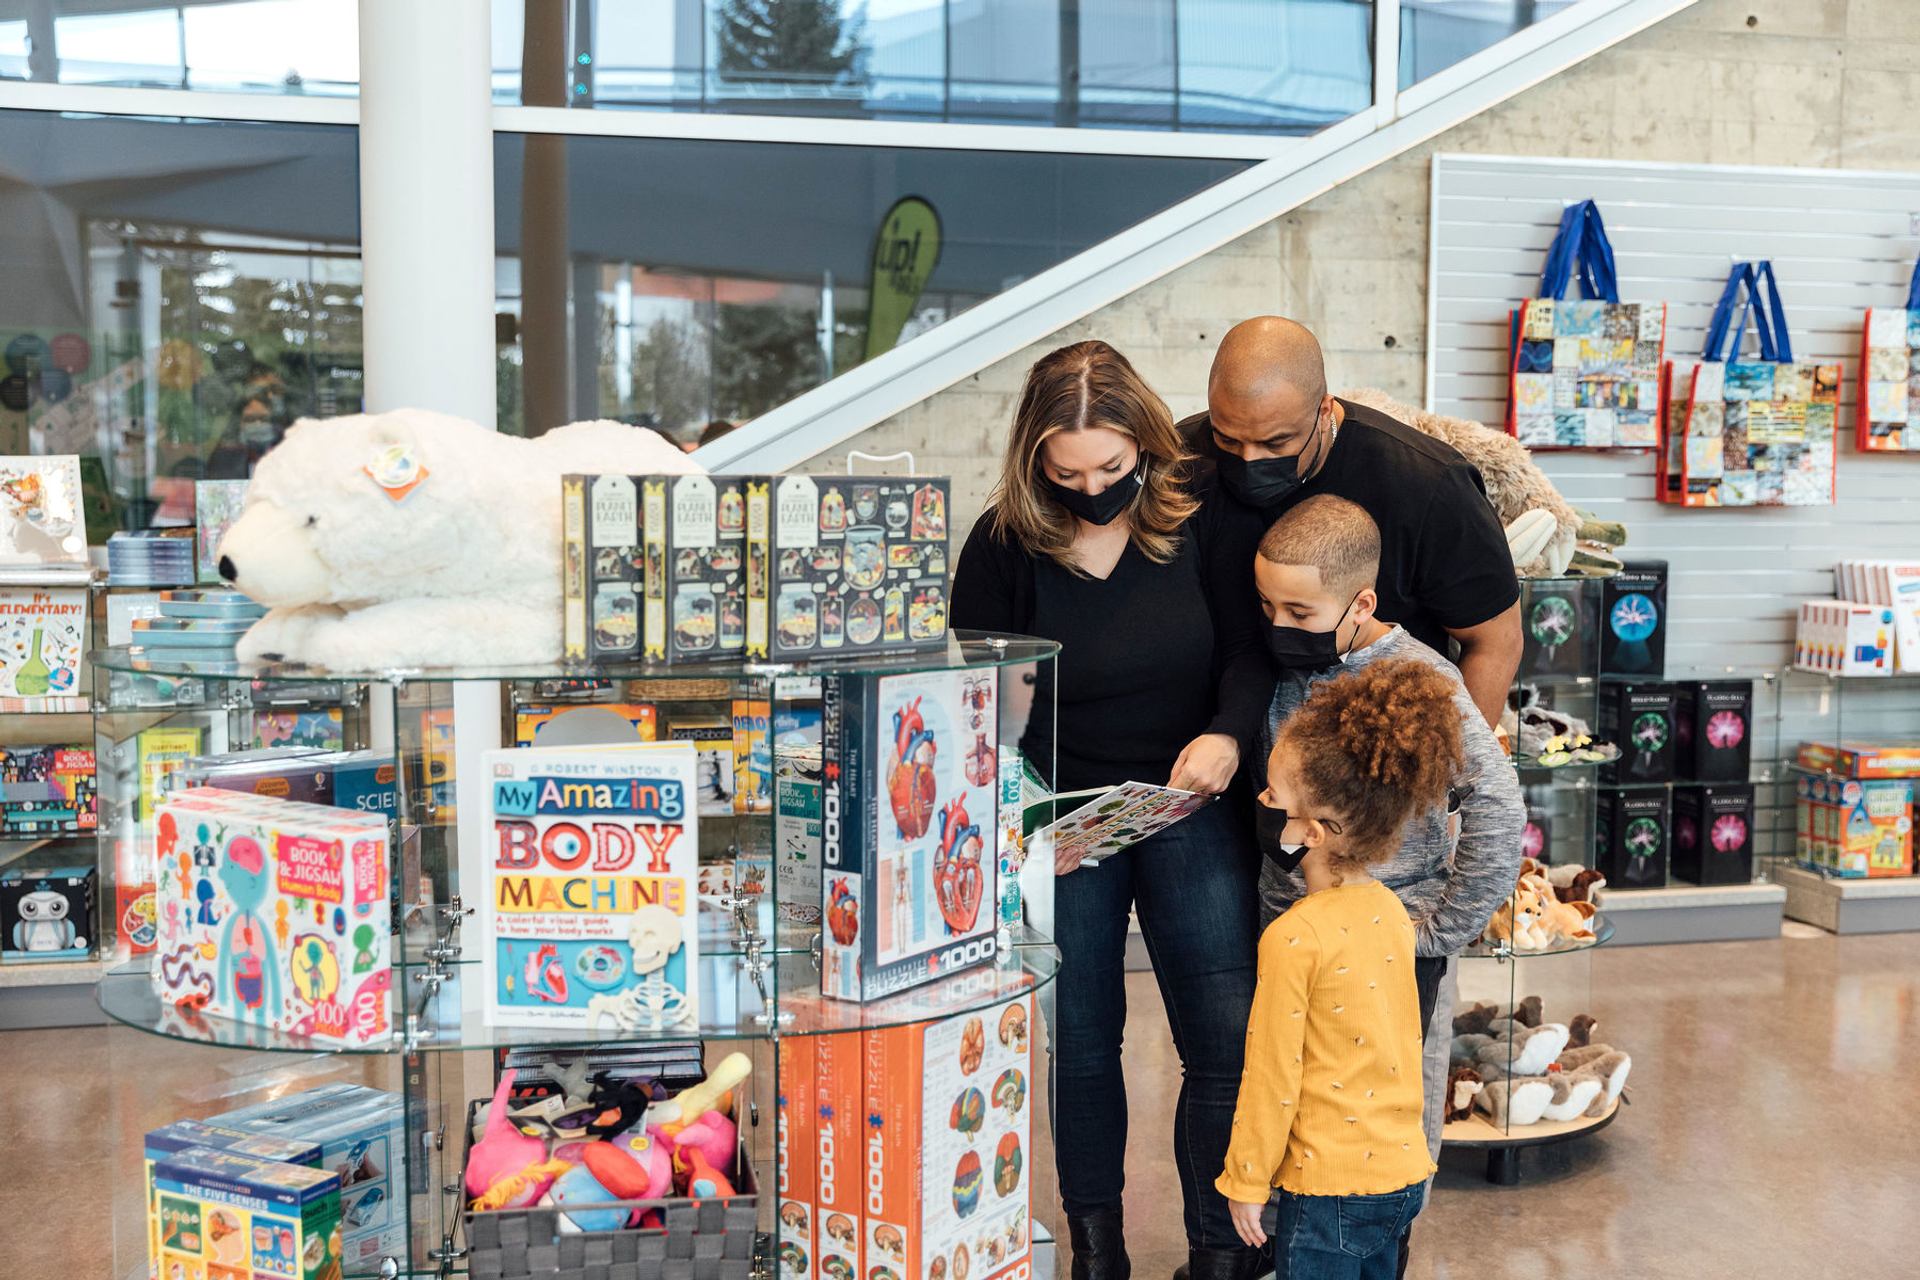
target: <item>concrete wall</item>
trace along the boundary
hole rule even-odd
[[[1041,354],[1067,342],[1098,335],[1125,351],[1180,416],[1203,408],[1206,372],[1222,329],[1251,314],[1288,314],[1313,326],[1326,348],[1334,388],[1373,385],[1418,402],[1424,382],[1430,164],[1435,151],[1712,163],[1920,169],[1920,129],[1910,114],[1920,97],[1920,0],[1704,0],[1693,8],[1328,193],[864,433],[812,464],[818,470],[838,469],[845,447],[881,452],[912,449],[921,470],[955,477],[955,539],[962,538],[986,499],[1025,370]]]

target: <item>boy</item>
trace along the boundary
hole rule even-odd
[[[1320,494],[1293,507],[1272,524],[1259,544],[1254,573],[1264,612],[1272,626],[1267,640],[1280,673],[1255,761],[1265,762],[1283,722],[1301,706],[1317,683],[1388,658],[1413,659],[1434,667],[1453,680],[1463,733],[1466,766],[1447,806],[1417,815],[1404,827],[1398,852],[1372,871],[1403,902],[1417,932],[1416,976],[1423,1029],[1424,1127],[1432,1157],[1438,1157],[1456,975],[1451,960],[1477,939],[1518,878],[1525,810],[1514,768],[1449,661],[1401,628],[1374,617],[1380,541],[1374,521],[1360,506],[1344,498]],[[1308,892],[1303,877],[1264,860],[1260,874],[1263,928]]]

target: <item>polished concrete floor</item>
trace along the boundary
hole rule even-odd
[[[1591,1009],[1605,1039],[1633,1053],[1630,1105],[1610,1130],[1573,1144],[1526,1153],[1520,1187],[1489,1186],[1479,1157],[1447,1154],[1433,1202],[1416,1229],[1414,1280],[1549,1280],[1560,1277],[1731,1277],[1845,1274],[1849,1280],[1909,1280],[1920,1273],[1912,1237],[1920,1227],[1920,1091],[1920,935],[1838,939],[1826,935],[1769,942],[1612,950],[1522,965],[1521,994],[1539,989],[1553,1018]],[[138,1257],[138,1202],[123,1154],[143,1129],[173,1116],[206,1112],[271,1075],[334,1072],[381,1081],[374,1064],[205,1052],[123,1030],[0,1033],[0,1152],[0,1276],[7,1280],[86,1280],[115,1274],[114,1258]],[[1161,1280],[1183,1256],[1167,1102],[1177,1072],[1151,976],[1130,976],[1129,1078],[1135,1085],[1127,1193],[1130,1245],[1141,1280]],[[1488,969],[1466,976],[1469,989],[1497,985],[1509,971]],[[1051,1178],[1036,1178],[1037,1203],[1051,1204]],[[1051,1158],[1043,1142],[1036,1155],[1044,1172]]]

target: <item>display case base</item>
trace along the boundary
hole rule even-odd
[[[0,965],[0,1031],[41,1029],[98,1025],[106,1021],[94,998],[94,988],[110,963],[96,958],[85,960],[13,963]]]
[[[1746,941],[1779,937],[1787,892],[1778,885],[1765,883],[1704,886],[1679,884],[1657,889],[1602,891],[1601,907],[1615,928],[1611,946],[1653,945],[1692,942]]]
[[[1842,935],[1920,931],[1920,876],[1854,879],[1829,878],[1797,866],[1776,866],[1771,873],[1776,885],[1785,895],[1785,916]]]
[[[1617,1101],[1598,1117],[1583,1117],[1569,1121],[1543,1121],[1507,1132],[1500,1129],[1478,1112],[1467,1119],[1446,1124],[1443,1128],[1443,1146],[1458,1149],[1487,1152],[1487,1180],[1497,1185],[1510,1186],[1519,1183],[1520,1153],[1527,1148],[1551,1145],[1595,1133],[1611,1124],[1621,1106]]]

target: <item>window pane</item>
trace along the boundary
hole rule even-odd
[[[501,134],[496,140],[496,216],[501,262],[500,419],[503,429],[526,432],[577,418],[612,417],[662,428],[679,440],[692,440],[711,420],[738,422],[761,414],[868,358],[873,248],[884,219],[901,196],[920,196],[933,211],[917,224],[925,248],[936,216],[941,247],[917,294],[902,302],[900,337],[883,336],[874,349],[885,350],[1244,167],[1227,161]]]
[[[1402,0],[1400,23],[1400,87],[1404,89],[1537,22],[1565,10],[1578,0]]]
[[[75,84],[182,88],[238,92],[352,95],[358,91],[357,3],[353,0],[186,0],[168,5],[137,0],[44,0],[43,17],[30,12],[25,20],[0,23],[0,76]]]
[[[546,0],[494,0],[495,100],[560,105],[1100,127],[1312,132],[1371,104],[1371,0],[839,0],[598,0],[578,5]],[[537,86],[525,83],[522,64],[530,47],[547,74]]]
[[[362,385],[356,134],[348,128],[73,117],[33,112],[0,112],[0,160],[11,180],[0,200],[9,234],[0,244],[0,352],[0,454],[77,453],[86,461],[96,513],[111,505],[113,520],[89,529],[97,543],[115,528],[192,522],[192,481],[241,477],[296,417],[358,412]]]

